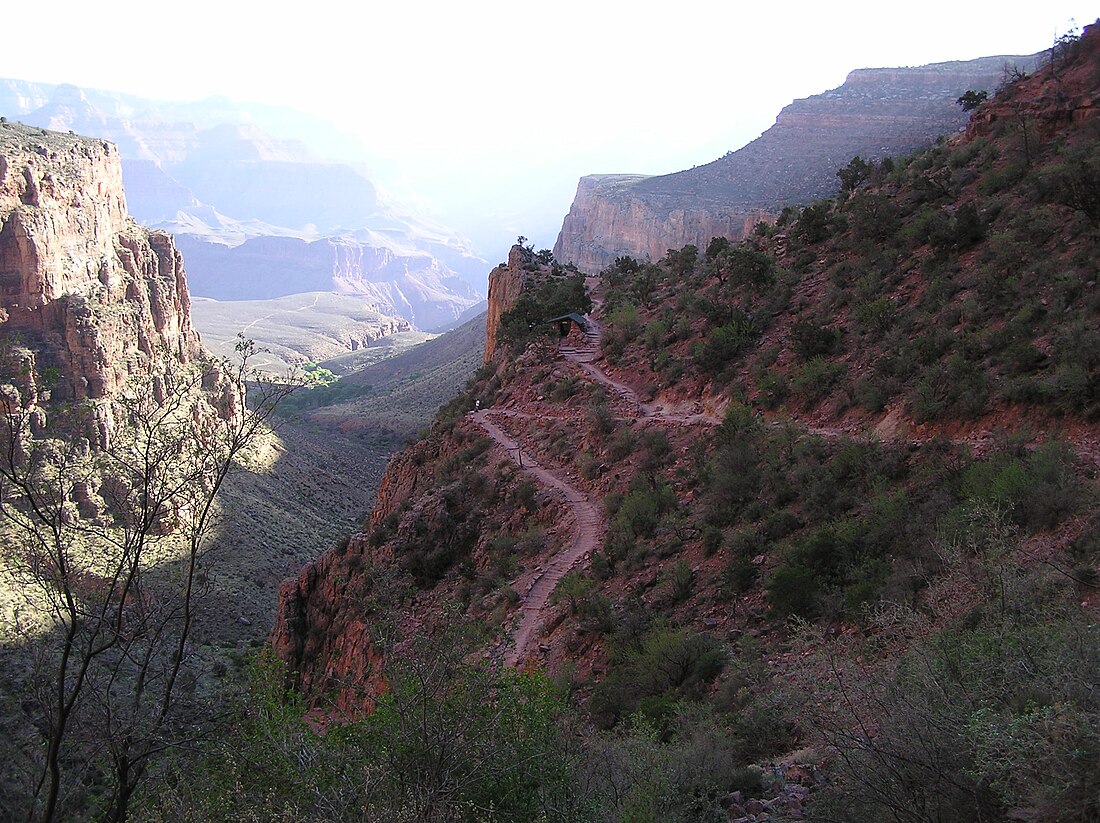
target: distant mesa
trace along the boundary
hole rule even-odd
[[[107,139],[119,147],[130,213],[143,224],[172,232],[187,256],[188,276],[196,296],[250,301],[318,290],[369,296],[382,314],[393,314],[422,329],[452,326],[468,311],[483,305],[487,265],[456,232],[389,202],[360,168],[348,162],[322,160],[317,154],[352,157],[352,151],[332,139],[333,128],[288,109],[234,104],[222,97],[188,103],[157,102],[120,93],[0,79],[0,115],[35,126]]]
[[[660,176],[628,175],[593,175],[582,178],[554,249],[555,258],[589,272],[599,271],[622,255],[657,261],[669,250],[691,243],[703,249],[712,236],[725,236],[735,240],[746,236],[758,221],[773,218],[787,205],[802,204],[835,194],[839,185],[834,173],[857,155],[869,160],[904,155],[965,127],[968,117],[954,102],[966,89],[993,89],[1003,80],[1006,64],[1030,70],[1040,55],[991,57],[910,68],[859,69],[850,73],[842,86],[792,103],[781,111],[774,125],[753,142],[710,163],[686,171]]]

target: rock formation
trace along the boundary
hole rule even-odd
[[[1098,115],[1097,96],[1093,75],[1094,67],[1086,61],[1074,59],[1076,52],[1100,53],[1100,25],[1093,24],[1085,27],[1079,41],[1060,44],[1045,59],[1046,72],[1038,72],[1026,82],[1014,82],[999,95],[975,111],[966,129],[966,137],[968,141],[980,136],[988,136],[995,131],[998,121],[1011,123],[1019,132],[1022,140],[1026,133],[1038,143],[1046,142],[1061,132],[1095,121]]]
[[[690,242],[703,249],[713,235],[742,239],[760,219],[772,219],[786,205],[801,204],[836,193],[836,171],[857,154],[868,160],[905,154],[965,126],[968,117],[954,102],[967,89],[993,89],[1003,78],[1006,64],[1013,63],[1029,69],[1036,57],[989,57],[976,60],[935,64],[914,68],[853,70],[841,87],[789,104],[779,115],[774,126],[748,145],[709,164],[665,176],[596,175],[583,178],[554,248],[555,258],[596,273],[623,254],[654,261]]]
[[[531,259],[530,252],[520,245],[514,245],[510,250],[507,263],[499,265],[489,273],[488,302],[484,363],[489,363],[495,350],[497,333],[502,315],[514,306],[522,291],[526,280],[527,267]]]
[[[312,241],[282,236],[260,236],[234,246],[208,242],[190,235],[182,235],[177,239],[192,271],[197,268],[198,274],[188,277],[196,294],[220,300],[268,300],[294,294],[322,291],[365,297],[380,314],[403,318],[421,330],[449,326],[481,300],[476,291],[435,258],[425,253],[398,253],[380,244],[363,243],[349,238],[324,238]]]
[[[380,311],[398,314],[423,329],[450,326],[468,309],[482,301],[485,264],[455,232],[387,200],[357,164],[319,159],[317,146],[330,157],[352,156],[349,147],[333,145],[333,129],[302,114],[250,107],[218,99],[189,104],[160,102],[66,85],[55,86],[0,79],[0,114],[35,126],[96,136],[118,146],[132,215],[143,224],[172,232],[187,257],[193,294],[220,299],[264,299],[318,290],[376,294]]]
[[[379,656],[373,645],[371,630],[372,617],[356,605],[366,570],[389,564],[394,558],[388,546],[376,547],[370,537],[388,520],[401,515],[402,508],[425,483],[421,467],[429,455],[424,441],[401,452],[392,459],[383,476],[373,511],[363,532],[353,535],[344,549],[327,551],[316,560],[305,565],[296,578],[284,581],[280,588],[278,611],[269,641],[278,656],[288,664],[304,694],[338,691],[338,706],[347,710],[359,709],[365,700],[382,688],[377,667]]]
[[[190,300],[181,257],[169,235],[141,228],[127,215],[119,153],[112,143],[0,122],[0,332],[9,347],[23,346],[33,354],[38,370],[55,370],[54,400],[108,400],[128,378],[155,357],[172,364],[186,364],[202,357],[201,343],[190,322]]]

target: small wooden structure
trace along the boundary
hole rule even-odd
[[[557,329],[560,338],[565,338],[569,336],[574,332],[578,333],[582,338],[587,328],[587,322],[583,316],[575,313],[570,313],[550,319],[548,322]]]

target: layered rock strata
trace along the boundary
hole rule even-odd
[[[128,379],[155,360],[171,370],[198,360],[204,355],[198,335],[191,327],[189,294],[180,253],[169,235],[140,228],[127,214],[118,149],[108,142],[0,122],[0,334],[8,351],[19,349],[32,358],[37,372],[51,375],[51,397],[61,401],[96,401],[110,399]]]
[[[520,245],[514,245],[510,250],[507,262],[492,269],[489,274],[488,301],[484,363],[489,363],[495,351],[497,334],[502,316],[516,304],[527,280],[528,267],[531,261],[531,254]]]
[[[690,242],[703,249],[714,235],[740,239],[759,221],[773,219],[784,206],[805,203],[834,194],[838,183],[834,172],[857,154],[867,160],[907,154],[966,125],[967,115],[954,102],[967,89],[992,89],[1004,79],[1006,63],[1031,68],[1036,57],[992,57],[969,61],[934,64],[916,68],[853,70],[841,87],[791,103],[782,110],[773,127],[748,145],[706,165],[664,176],[596,175],[583,178],[554,248],[555,257],[591,273],[599,271],[624,254],[654,261]]]

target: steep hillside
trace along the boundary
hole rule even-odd
[[[501,319],[495,355],[465,392],[442,410],[429,435],[390,462],[367,529],[284,585],[272,641],[315,710],[352,717],[364,706],[386,706],[387,657],[413,648],[392,638],[442,637],[444,624],[465,620],[481,631],[477,654],[492,665],[547,669],[570,691],[600,765],[573,750],[558,753],[563,768],[581,768],[569,799],[597,819],[626,819],[642,808],[649,819],[984,820],[1082,820],[1097,816],[1097,628],[1100,329],[1100,225],[1093,193],[1100,179],[1095,101],[1100,82],[1100,25],[1066,41],[1032,77],[1017,77],[976,112],[969,131],[911,157],[846,165],[840,197],[787,211],[776,228],[764,222],[740,245],[724,240],[678,249],[656,265],[623,258],[603,272],[588,315],[547,323],[564,312],[552,292],[529,288]]]
[[[914,68],[853,70],[841,87],[792,103],[781,111],[774,126],[745,147],[697,168],[657,177],[598,175],[582,178],[554,249],[556,258],[596,273],[624,254],[655,262],[669,250],[691,243],[703,248],[713,235],[738,240],[748,235],[757,221],[774,218],[784,206],[808,202],[837,192],[836,169],[855,155],[871,160],[906,154],[964,126],[967,118],[954,102],[967,89],[992,89],[1003,79],[1006,64],[1030,69],[1037,57],[990,57],[977,60],[935,64]]]
[[[484,313],[454,330],[422,342],[404,351],[368,364],[349,362],[356,355],[344,355],[335,360],[323,361],[318,365],[343,376],[331,385],[313,388],[290,399],[282,409],[285,416],[300,416],[322,431],[337,430],[389,447],[386,457],[428,426],[439,408],[458,393],[475,374],[482,363],[485,340],[485,317]]]

